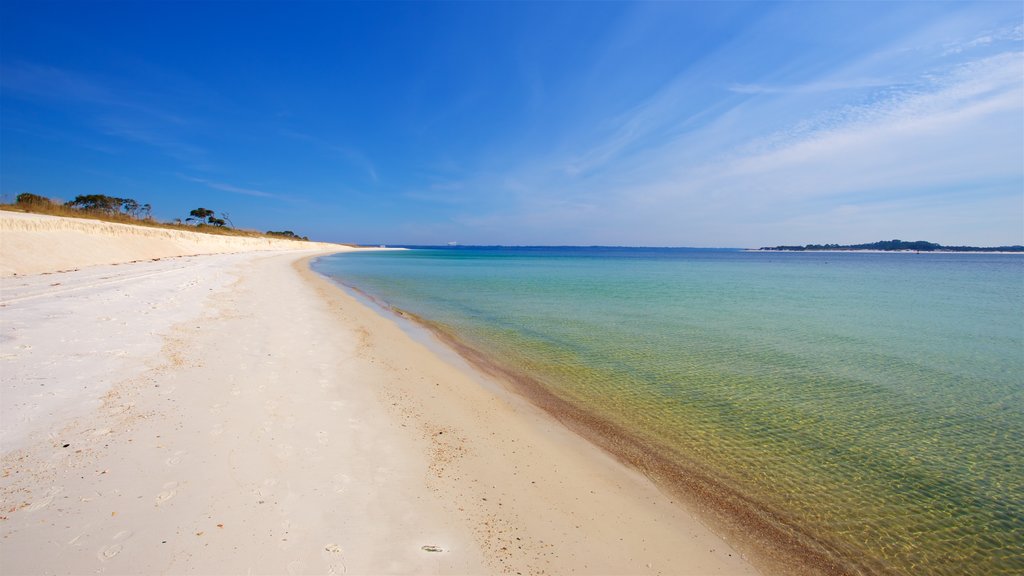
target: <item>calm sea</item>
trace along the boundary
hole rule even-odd
[[[750,253],[722,250],[574,248],[453,248],[336,255],[318,260],[313,268],[382,302],[417,315],[509,371],[517,373],[686,470],[692,470],[749,508],[758,521],[771,523],[849,571],[888,571],[907,574],[1024,574],[1024,256],[976,254]]]

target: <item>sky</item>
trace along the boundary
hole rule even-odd
[[[150,203],[158,220],[185,218],[197,206],[227,213],[236,227],[294,231],[318,240],[380,244],[632,245],[644,246],[747,247],[816,243],[858,243],[897,238],[960,245],[1024,245],[1024,2],[799,2],[515,3],[155,2],[0,2],[0,194],[6,202],[25,191],[67,201],[80,194],[107,194]]]

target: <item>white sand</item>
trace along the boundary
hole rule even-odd
[[[2,278],[0,369],[2,464],[0,476],[0,574],[162,573],[171,574],[500,574],[747,574],[755,572],[732,548],[639,475],[571,433],[521,399],[439,357],[384,318],[308,271],[299,260],[312,252],[281,251],[181,258],[44,275]],[[47,259],[44,241],[18,239]],[[3,229],[0,241],[31,232]]]
[[[179,256],[265,250],[323,249],[341,251],[352,248],[334,244],[277,239],[217,235],[179,230],[137,226],[93,220],[4,211],[0,211],[0,277],[15,274],[34,274],[78,269],[91,266]]]

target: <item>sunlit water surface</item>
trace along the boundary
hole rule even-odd
[[[525,373],[555,393],[661,446],[667,455],[697,463],[710,474],[770,508],[784,510],[802,530],[824,536],[853,567],[859,557],[904,574],[1007,574],[1024,572],[1024,257],[1012,255],[761,253],[675,249],[524,248],[457,248],[338,255],[318,260],[314,268],[387,304],[437,323],[500,364]]]

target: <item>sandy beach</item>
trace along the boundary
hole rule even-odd
[[[0,574],[757,574],[736,549],[647,479],[573,433],[522,398],[473,370],[425,333],[415,336],[307,268],[311,257],[352,249],[338,245],[273,241],[251,245],[220,237],[115,228],[122,226],[0,213],[0,321],[0,444]]]

